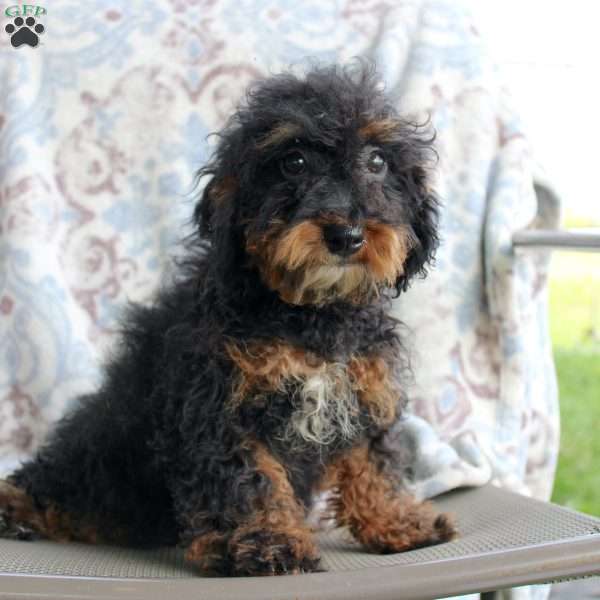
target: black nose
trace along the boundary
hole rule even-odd
[[[334,224],[328,224],[323,227],[323,235],[328,248],[331,253],[343,256],[350,256],[359,250],[362,246],[364,242],[363,231],[360,226],[354,226]]]

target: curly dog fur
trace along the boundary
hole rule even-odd
[[[404,406],[403,379],[408,363],[396,322],[387,312],[390,295],[404,291],[414,275],[423,275],[436,247],[437,199],[428,182],[433,140],[424,127],[400,118],[383,94],[374,70],[362,66],[315,68],[302,77],[286,74],[257,83],[221,135],[213,159],[198,174],[208,180],[194,214],[195,231],[176,281],[149,306],[132,306],[126,315],[118,349],[108,363],[98,392],[79,398],[76,407],[58,423],[47,443],[0,486],[0,536],[143,545],[183,544],[188,560],[205,570],[230,575],[282,574],[318,570],[320,555],[305,517],[317,490],[332,489],[330,511],[369,551],[396,552],[448,540],[455,534],[451,520],[402,492],[387,472],[379,442]]]

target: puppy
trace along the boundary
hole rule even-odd
[[[320,554],[305,518],[315,492],[330,489],[330,515],[368,550],[380,553],[399,552],[452,539],[455,530],[449,518],[405,494],[386,471],[380,438],[399,416],[404,402],[402,378],[407,362],[395,320],[387,314],[390,295],[404,291],[413,276],[424,273],[436,247],[437,200],[428,183],[432,141],[419,126],[398,117],[370,67],[316,68],[301,78],[287,73],[258,83],[222,133],[213,159],[198,174],[209,179],[194,213],[195,231],[175,284],[160,293],[152,305],[132,307],[125,318],[119,348],[107,365],[99,391],[83,397],[59,423],[37,455],[0,484],[0,536],[24,539],[32,537],[145,546],[183,544],[187,559],[204,570],[224,575],[255,575],[318,571]]]

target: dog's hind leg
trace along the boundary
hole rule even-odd
[[[43,537],[44,523],[43,513],[35,510],[32,500],[21,490],[4,480],[0,480],[0,538],[20,540],[33,540]]]
[[[20,540],[33,540],[43,538],[51,539],[57,541],[67,541],[74,540],[96,543],[97,535],[95,529],[89,525],[85,526],[65,513],[52,506],[45,508],[38,507],[34,501],[26,492],[7,481],[0,480],[0,538]]]
[[[222,574],[239,576],[292,574],[319,570],[319,553],[314,541],[312,532],[305,522],[305,509],[295,495],[284,468],[265,447],[258,445],[253,449],[253,467],[244,478],[244,485],[249,486],[244,493],[251,499],[252,509],[241,514],[237,508],[233,525],[224,531],[212,530],[193,539],[187,550],[186,558],[204,569],[218,572]],[[229,507],[226,512],[233,514]]]
[[[392,481],[384,472],[367,446],[352,449],[328,467],[322,485],[324,489],[329,488],[334,491],[331,501],[334,517],[339,525],[348,527],[353,536],[368,550],[378,553],[392,553],[440,543],[451,540],[457,534],[450,518],[446,514],[436,512],[430,503],[417,501],[409,495],[397,491]]]

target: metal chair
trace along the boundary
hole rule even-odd
[[[184,563],[181,552],[174,549],[150,551],[45,542],[0,541],[0,599],[29,598],[88,600],[103,599],[119,600],[176,598],[182,600],[327,600],[428,600],[475,592],[489,592],[509,587],[600,574],[600,520],[565,508],[531,499],[491,486],[451,492],[435,500],[439,507],[455,514],[462,536],[450,543],[399,554],[383,556],[368,554],[361,550],[340,530],[319,535],[326,573],[264,578],[202,578]]]

